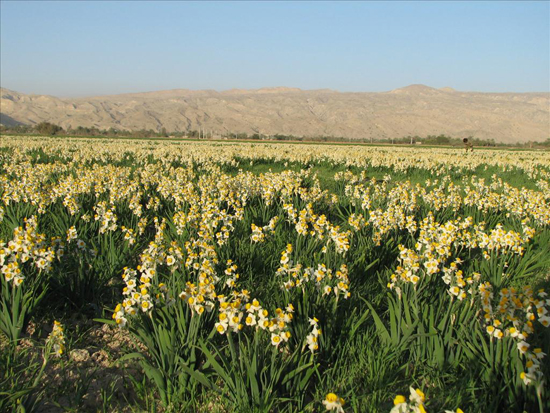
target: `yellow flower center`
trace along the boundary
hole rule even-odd
[[[404,396],[402,395],[397,395],[394,399],[394,405],[396,405],[400,404],[405,403],[406,400]]]

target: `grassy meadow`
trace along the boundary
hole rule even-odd
[[[0,161],[0,411],[41,412],[426,412],[549,412],[550,291],[550,151],[477,150],[466,154],[462,148],[435,148],[228,142],[202,142],[1,136]]]

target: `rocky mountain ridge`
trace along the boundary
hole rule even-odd
[[[357,139],[397,138],[409,135],[423,136],[444,134],[456,137],[473,137],[507,143],[547,140],[550,136],[550,93],[493,93],[463,92],[448,88],[438,89],[423,85],[411,85],[387,92],[340,92],[328,89],[315,90],[281,87],[250,90],[234,89],[225,91],[176,89],[172,90],[79,98],[60,98],[52,96],[24,94],[2,88],[0,92],[0,122],[7,125],[33,125],[43,121],[55,123],[65,128],[90,127],[132,130],[147,129],[159,130],[164,127],[167,131],[204,130],[215,135],[244,132],[268,135],[281,134],[299,136],[330,136]]]

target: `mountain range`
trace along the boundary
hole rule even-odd
[[[250,90],[233,89],[225,91],[176,89],[163,91],[77,98],[61,98],[45,95],[24,94],[0,88],[0,123],[7,125],[32,125],[45,121],[57,124],[66,129],[80,126],[129,130],[151,129],[159,131],[164,127],[169,131],[203,130],[214,135],[245,132],[249,134],[257,133],[262,135],[329,136],[357,139],[397,138],[410,135],[426,136],[443,134],[459,138],[471,136],[503,143],[511,143],[547,140],[550,136],[550,93],[495,93],[463,92],[448,88],[438,89],[423,85],[412,85],[386,92],[340,92],[328,89],[308,90],[281,87]]]

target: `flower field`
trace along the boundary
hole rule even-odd
[[[347,412],[540,412],[549,411],[550,289],[550,152],[479,150],[471,154],[455,148],[404,148],[364,146],[49,138],[3,136],[0,145],[0,342],[0,411]],[[103,363],[92,363],[101,353]]]

